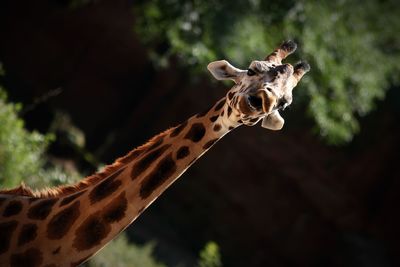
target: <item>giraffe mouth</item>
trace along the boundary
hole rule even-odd
[[[260,96],[254,95],[249,95],[247,98],[247,102],[250,108],[251,108],[256,111],[261,111],[263,107],[263,100]]]
[[[262,112],[268,114],[272,111],[271,108],[272,107],[271,102],[274,102],[268,97],[267,93],[262,90],[260,90],[260,91],[253,95],[248,95],[247,98],[247,103],[250,108],[254,111],[258,112]]]

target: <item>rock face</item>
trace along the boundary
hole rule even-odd
[[[398,204],[400,200],[400,173],[397,167],[400,130],[397,122],[399,118],[399,93],[392,89],[387,99],[376,112],[364,120],[361,134],[348,147],[334,148],[325,146],[310,131],[310,123],[305,119],[303,110],[291,109],[286,115],[288,119],[284,131],[270,132],[258,127],[241,127],[224,138],[163,195],[128,231],[133,238],[140,241],[159,240],[157,251],[161,259],[171,264],[185,262],[192,267],[195,254],[208,240],[215,240],[221,247],[225,266],[400,266],[398,240],[400,236]],[[210,85],[208,77],[200,77],[198,83],[191,84],[187,73],[172,64],[170,69],[155,71],[146,57],[146,51],[132,31],[134,20],[128,0],[105,1],[73,11],[69,10],[59,1],[28,1],[24,2],[3,1],[0,13],[0,58],[8,74],[3,82],[9,90],[11,98],[29,105],[39,97],[60,86],[63,92],[43,103],[36,105],[24,115],[29,127],[46,131],[55,110],[63,110],[69,113],[75,124],[85,132],[88,148],[105,162],[110,162],[155,134],[206,108],[226,93],[222,84]]]

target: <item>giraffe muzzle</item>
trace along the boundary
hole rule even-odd
[[[247,103],[249,107],[253,110],[257,112],[261,112],[267,114],[271,113],[276,103],[276,97],[272,95],[272,93],[267,92],[264,90],[259,90],[257,93],[248,95],[247,98]]]

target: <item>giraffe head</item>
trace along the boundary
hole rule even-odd
[[[247,70],[242,70],[235,67],[225,60],[211,62],[207,68],[217,80],[233,80],[236,84],[228,91],[226,100],[228,104],[239,116],[241,121],[246,125],[252,126],[262,119],[262,127],[273,130],[280,130],[283,126],[284,120],[279,113],[292,103],[292,91],[304,74],[310,70],[309,65],[305,62],[299,62],[294,67],[290,64],[280,62],[296,50],[297,46],[293,41],[287,41],[283,43],[262,61],[253,60]]]

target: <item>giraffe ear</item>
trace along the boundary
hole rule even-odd
[[[262,121],[262,127],[267,129],[274,130],[280,130],[282,129],[284,124],[284,120],[281,116],[278,111],[275,110],[270,114],[265,117],[264,118]]]
[[[208,69],[214,77],[218,80],[225,80],[229,79],[235,81],[233,82],[238,82],[241,73],[245,72],[244,71],[234,67],[230,63],[225,60],[219,60],[221,61],[216,61],[209,63],[207,67]]]

